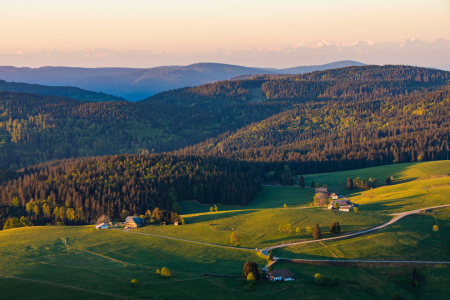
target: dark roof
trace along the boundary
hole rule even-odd
[[[287,278],[293,278],[293,276],[291,272],[287,269],[284,269],[280,270],[275,270],[268,273],[270,275],[274,277],[282,277],[286,279]]]
[[[141,224],[144,223],[142,219],[143,218],[138,217],[134,217],[135,216],[131,217],[127,217],[126,219],[126,222],[133,222],[137,224]]]

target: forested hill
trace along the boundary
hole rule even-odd
[[[281,169],[287,163],[300,174],[336,171],[368,167],[390,163],[410,162],[428,160],[446,159],[450,153],[450,86],[433,92],[414,93],[414,95],[390,98],[383,97],[375,100],[339,101],[320,101],[298,104],[293,109],[276,115],[263,121],[252,124],[236,132],[225,134],[217,138],[208,140],[198,145],[183,150],[182,152],[198,155],[222,156],[234,159],[258,162],[274,163],[277,169]]]
[[[0,92],[0,166],[15,169],[36,164],[54,159],[94,156],[109,154],[170,151],[194,144],[230,130],[235,130],[250,123],[252,119],[236,118],[232,115],[192,108],[159,103],[139,102],[85,102],[64,97],[52,96],[43,96],[35,94],[4,92]]]
[[[51,162],[19,171],[19,179],[2,184],[0,195],[0,227],[10,217],[28,217],[34,225],[61,222],[68,224],[89,224],[105,213],[115,220],[124,220],[126,216],[146,214],[147,210],[153,210],[157,207],[161,210],[177,211],[176,201],[196,199],[202,203],[221,203],[231,205],[246,205],[253,199],[261,185],[261,170],[257,169],[254,164],[232,161],[220,158],[208,157],[173,156],[164,154],[146,155],[121,155],[74,159]]]
[[[63,96],[84,101],[98,102],[101,101],[126,101],[125,99],[108,94],[103,93],[99,92],[94,92],[82,89],[76,87],[64,86],[47,86],[43,85],[22,83],[12,82],[7,82],[3,80],[0,80],[0,91],[20,92],[33,93],[43,95],[48,95]]]
[[[335,99],[346,100],[355,100],[373,98],[401,96],[416,92],[425,92],[441,86],[447,85],[450,79],[450,72],[432,69],[406,66],[363,66],[359,67],[349,67],[276,78],[269,76],[255,76],[248,80],[223,81],[190,88],[178,89],[157,94],[144,100],[144,102],[158,102],[204,108],[210,110],[227,110],[231,108],[249,106],[257,106],[259,110],[264,110],[266,106],[276,106],[283,109],[297,103],[318,100],[331,100]]]

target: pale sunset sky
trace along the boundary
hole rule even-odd
[[[342,43],[366,41],[399,43],[407,39],[417,38],[422,41],[433,42],[439,39],[450,41],[450,0],[317,0],[313,1],[293,0],[141,0],[0,0],[0,54],[27,52],[31,53],[46,50],[75,51],[86,49],[107,49],[117,51],[136,49],[156,51],[184,55],[219,50],[228,51],[259,49],[274,49],[324,40]]]

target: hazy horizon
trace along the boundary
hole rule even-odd
[[[21,67],[59,66],[96,67],[138,67],[145,68],[168,65],[186,65],[199,62],[212,62],[233,64],[241,66],[283,68],[304,65],[316,65],[339,61],[348,59],[370,64],[411,64],[430,67],[441,67],[450,64],[449,54],[450,50],[450,2],[442,0],[416,1],[394,1],[380,0],[361,1],[349,0],[333,1],[329,0],[309,1],[279,0],[275,3],[268,0],[215,1],[197,0],[156,0],[152,1],[136,0],[108,0],[65,2],[53,0],[22,0],[8,1],[0,3],[0,26],[8,30],[0,30],[0,64]],[[405,45],[405,41],[422,42]]]

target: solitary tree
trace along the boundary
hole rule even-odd
[[[183,217],[182,220],[182,225],[185,225],[185,221]]]
[[[280,224],[278,229],[280,232],[281,234],[283,231],[283,226],[281,225]]]
[[[433,226],[433,231],[436,232],[439,230],[438,226],[436,225]]]
[[[306,229],[307,233],[311,235],[313,233],[313,229],[309,226],[307,226]]]
[[[218,205],[214,205],[214,211],[218,212],[217,211],[219,210],[217,206]]]
[[[323,279],[322,275],[318,273],[316,273],[314,277],[317,283],[321,284],[322,283],[322,279]]]
[[[318,224],[316,224],[314,229],[313,234],[314,239],[320,239],[321,237],[321,232],[320,228]]]
[[[235,231],[233,232],[232,232],[230,237],[231,243],[235,245],[236,247],[239,244],[240,240],[239,232]]]
[[[139,282],[135,279],[132,279],[131,282],[132,285],[136,286],[138,283]]]
[[[386,185],[391,185],[392,181],[391,183],[391,179],[390,176],[387,176],[386,181]]]
[[[312,188],[316,187],[315,186],[314,180],[312,180],[311,187]]]
[[[272,250],[270,250],[268,255],[268,259],[269,261],[273,261],[273,255]]]
[[[303,177],[301,174],[299,181],[299,186],[303,188],[305,187],[305,182]]]
[[[296,228],[296,233],[299,234],[301,233],[301,231],[299,227]]]
[[[336,225],[336,233],[335,231],[336,235],[339,235],[341,231],[341,228],[339,222],[337,222]]]
[[[212,206],[210,209],[210,212],[213,212],[214,210],[214,208]]]
[[[252,272],[256,280],[260,278],[260,274],[258,268],[258,266],[256,262],[247,262],[244,264],[243,273],[244,278],[248,278],[246,277]]]
[[[353,182],[352,178],[347,178],[347,188],[348,190],[352,190],[353,188]]]
[[[286,203],[284,204],[284,208],[287,208],[288,207]]]
[[[357,213],[359,209],[358,207],[354,207],[355,214],[356,213]]]

